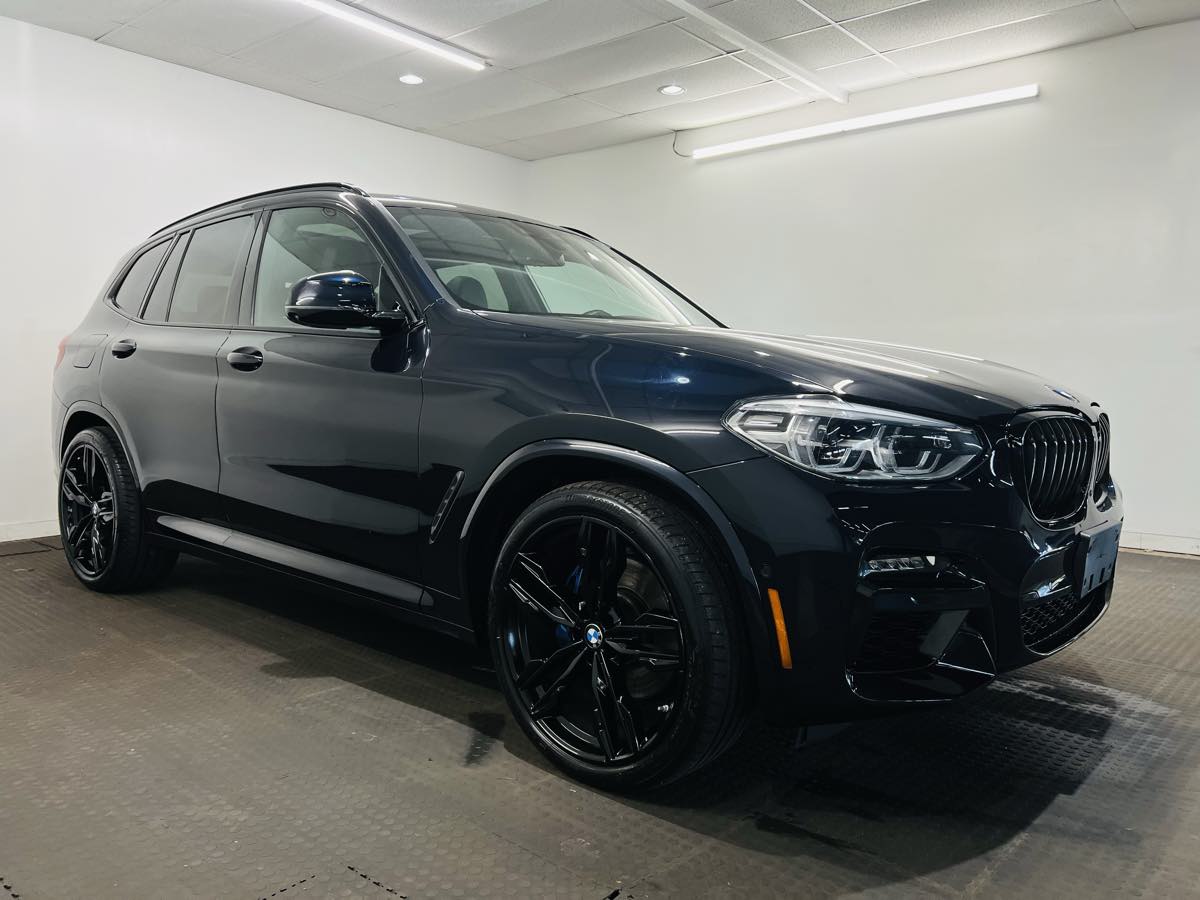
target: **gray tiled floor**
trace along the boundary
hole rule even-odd
[[[1182,896],[1200,885],[1200,561],[1123,553],[1112,610],[1091,635],[1053,659],[1012,675],[954,707],[855,726],[822,743],[795,750],[789,733],[756,726],[719,768],[649,798],[627,799],[596,793],[549,770],[509,719],[485,662],[472,649],[321,598],[274,577],[185,559],[163,590],[134,596],[99,596],[78,587],[58,552],[44,542],[0,544],[0,897],[464,897],[485,896],[623,898],[874,894],[884,896]]]

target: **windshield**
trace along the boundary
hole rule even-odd
[[[509,219],[450,210],[391,206],[387,207],[454,299],[467,308],[526,314],[612,318],[684,325],[718,326],[716,322],[647,271],[591,239],[559,229]]]

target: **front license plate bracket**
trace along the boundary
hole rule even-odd
[[[1078,594],[1083,596],[1103,586],[1113,577],[1117,558],[1121,522],[1107,524],[1083,533],[1079,537],[1076,552],[1076,583]]]

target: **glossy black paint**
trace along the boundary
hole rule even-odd
[[[834,721],[959,696],[1003,670],[1041,658],[1021,640],[1021,599],[1066,589],[1076,576],[1079,534],[1122,518],[1120,491],[1109,479],[1072,522],[1051,529],[1030,515],[1008,471],[1007,425],[1020,411],[1054,408],[1096,422],[1100,406],[1028,373],[968,357],[847,339],[797,338],[713,328],[654,325],[612,319],[533,316],[463,309],[448,295],[379,200],[346,185],[318,185],[256,195],[175,222],[143,246],[220,217],[302,205],[327,205],[351,215],[371,237],[401,295],[403,308],[369,330],[252,325],[252,274],[262,223],[235,282],[237,318],[223,326],[181,326],[143,322],[108,300],[133,255],[124,260],[75,334],[54,379],[55,458],[78,428],[101,421],[116,429],[142,482],[150,533],[189,549],[252,560],[388,606],[399,615],[468,638],[478,635],[493,553],[506,526],[531,499],[555,485],[594,476],[649,484],[692,511],[726,554],[744,615],[759,701],[777,721]],[[819,392],[974,426],[988,442],[986,457],[958,478],[917,487],[846,484],[812,476],[768,456],[721,427],[722,417],[735,402],[752,397]],[[950,615],[964,627],[946,638],[942,663],[888,674],[855,668],[876,615],[912,609]],[[935,584],[898,583],[861,574],[862,561],[877,550],[939,555],[953,562],[953,572]],[[779,591],[794,667],[782,668],[766,589]],[[1110,587],[1093,596],[1084,631],[1104,610]],[[324,289],[319,279],[298,293],[316,299]]]
[[[361,274],[350,270],[314,274],[297,282],[293,287],[286,313],[288,319],[297,324],[319,327],[348,328],[367,326],[376,313],[373,285]]]

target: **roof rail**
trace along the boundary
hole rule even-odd
[[[369,196],[367,192],[361,188],[344,182],[314,182],[277,188],[258,192],[235,198],[198,210],[172,222],[164,226],[152,233],[151,237],[157,236],[179,224],[197,216],[232,204],[266,196],[302,190],[334,188],[349,191],[364,196]]]

